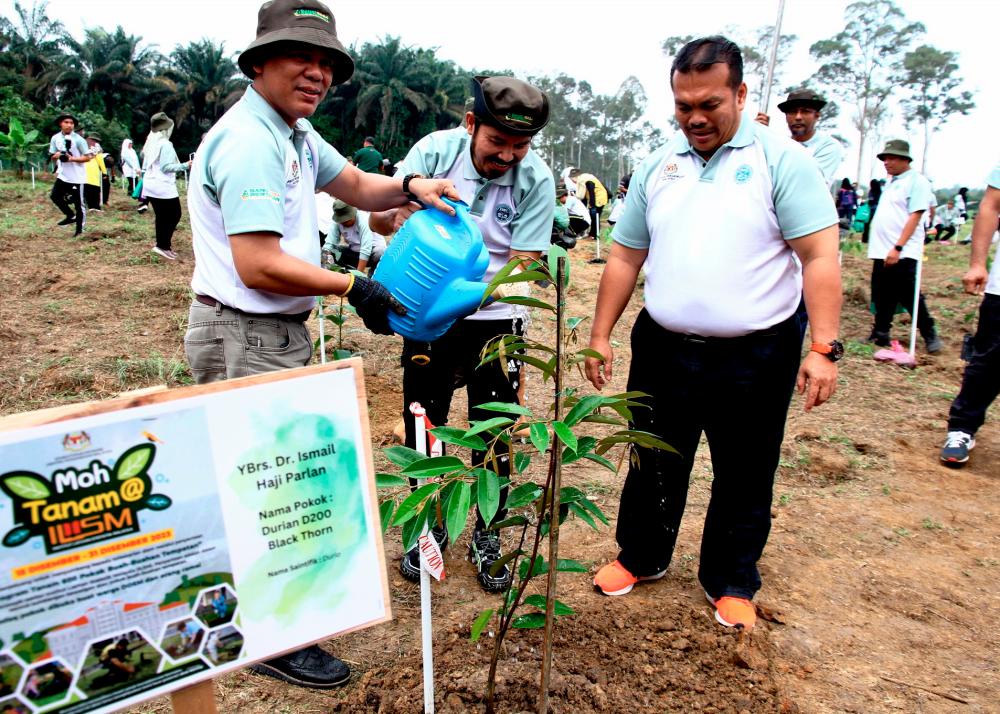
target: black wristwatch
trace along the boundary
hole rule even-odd
[[[817,343],[811,343],[810,351],[816,352],[823,355],[832,362],[838,362],[844,355],[844,348],[843,343],[837,340],[834,340],[827,344]]]
[[[894,247],[896,251],[901,252],[903,251],[904,247],[900,245],[895,245]],[[404,191],[405,189],[405,183],[404,185]]]
[[[407,175],[403,178],[402,187],[403,192],[411,201],[420,202],[417,196],[411,192],[409,186],[412,179],[419,178],[425,178],[420,173],[412,173]]]

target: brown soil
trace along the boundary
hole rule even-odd
[[[773,532],[761,563],[765,586],[757,598],[765,617],[748,637],[724,631],[714,621],[695,578],[700,530],[713,476],[705,448],[695,463],[687,512],[668,577],[618,599],[595,594],[588,575],[562,574],[559,597],[578,612],[558,622],[552,684],[552,712],[984,712],[1000,710],[1000,601],[995,584],[1000,574],[1000,435],[995,406],[967,468],[947,470],[937,460],[948,408],[962,378],[959,344],[978,301],[961,293],[959,282],[968,248],[931,246],[925,272],[926,293],[947,345],[936,358],[919,353],[920,366],[912,372],[874,363],[862,341],[871,326],[866,309],[869,262],[861,254],[844,254],[845,302],[842,333],[850,344],[834,401],[806,415],[798,398],[792,404],[775,491]],[[93,218],[86,240],[73,240],[68,229],[52,227],[58,217],[45,189],[0,181],[0,265],[5,282],[0,304],[0,415],[111,395],[121,390],[187,382],[182,345],[192,256],[186,219],[174,240],[183,262],[169,265],[152,256],[152,215],[134,215],[129,201],[117,195],[115,209]],[[353,665],[351,684],[333,692],[312,692],[241,671],[216,682],[222,712],[420,712],[419,594],[396,570],[400,549],[397,532],[385,538],[395,622],[328,642],[327,647]],[[464,557],[469,531],[447,553],[448,579],[434,587],[437,711],[481,712],[492,637],[469,641],[470,622],[498,600],[481,592]],[[349,320],[344,341],[364,353],[375,447],[387,445],[401,405],[398,338],[374,337]],[[511,631],[504,648],[497,685],[500,712],[535,711],[540,639],[538,631]],[[572,518],[564,529],[560,554],[596,568],[615,554],[613,529],[592,530]],[[565,470],[565,481],[584,490],[614,520],[623,476],[576,463]],[[569,314],[591,316],[601,267],[586,263],[594,244],[584,241],[574,252]],[[638,306],[637,298],[618,325],[614,387],[623,388],[629,359],[628,331]],[[528,404],[542,411],[549,400],[539,377],[528,384]],[[531,334],[549,339],[551,321],[536,315]],[[165,698],[134,709],[162,713],[169,706]],[[451,414],[460,421],[466,402],[457,397]],[[533,464],[526,476],[539,481],[540,467]]]

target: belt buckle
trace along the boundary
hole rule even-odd
[[[707,338],[697,335],[689,335],[684,335],[684,341],[689,343],[702,345],[707,344]]]

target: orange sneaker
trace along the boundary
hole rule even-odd
[[[714,607],[716,620],[725,627],[733,627],[749,631],[754,627],[756,620],[756,609],[752,601],[742,598],[727,596],[716,599],[705,593],[708,600]]]
[[[626,594],[631,591],[637,582],[658,580],[665,575],[666,570],[647,576],[635,576],[624,567],[619,561],[615,560],[599,570],[594,579],[594,586],[607,596],[618,596]]]

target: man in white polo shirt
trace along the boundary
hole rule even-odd
[[[86,210],[83,194],[83,187],[86,182],[86,169],[84,165],[93,159],[86,142],[76,131],[77,121],[73,115],[64,113],[58,116],[56,122],[61,131],[51,138],[49,150],[51,160],[57,162],[56,179],[50,197],[66,217],[57,224],[61,226],[76,224],[75,236],[81,235],[85,224]]]
[[[699,579],[721,625],[752,629],[756,619],[752,598],[761,585],[757,564],[769,534],[773,480],[793,387],[806,392],[805,410],[823,403],[834,393],[842,346],[837,340],[841,299],[836,212],[816,163],[790,141],[765,130],[742,113],[747,93],[739,47],[719,36],[695,40],[680,50],[670,70],[676,117],[683,132],[642,162],[633,174],[624,214],[614,227],[612,251],[602,277],[589,345],[605,359],[587,358],[586,375],[599,390],[612,378],[611,332],[630,299],[640,270],[646,266],[645,304],[632,329],[632,359],[627,388],[649,393],[648,409],[634,409],[632,427],[654,433],[677,451],[636,448],[623,489],[617,525],[618,559],[598,571],[594,585],[607,595],[624,595],[638,582],[662,578],[670,561],[685,505],[690,473],[701,434],[705,433],[711,450],[714,480],[703,532]],[[796,312],[804,288],[813,345],[800,365],[801,336]]]
[[[890,180],[882,192],[878,208],[872,220],[869,240],[868,257],[873,260],[871,292],[876,312],[869,341],[884,347],[890,345],[890,332],[897,305],[901,305],[912,314],[916,289],[917,262],[922,259],[925,234],[923,215],[935,201],[931,185],[924,176],[911,168],[912,159],[908,142],[901,140],[889,140],[881,153],[877,157],[884,165]],[[922,292],[920,292],[917,313],[917,326],[929,353],[940,352],[942,345]]]
[[[1000,215],[1000,162],[988,178],[986,191],[981,201],[972,232],[972,249],[969,269],[963,278],[963,285],[967,293],[974,295],[985,295],[981,306],[978,326],[973,343],[973,353],[966,367],[960,392],[951,406],[948,424],[948,434],[940,456],[945,465],[959,467],[968,461],[970,451],[975,447],[975,435],[984,422],[987,410],[1000,392],[1000,260],[995,256],[989,274],[986,268],[992,237],[997,228]]]
[[[431,176],[451,179],[481,231],[491,259],[484,280],[489,280],[514,256],[538,258],[550,243],[555,201],[555,185],[551,170],[530,147],[532,137],[547,124],[550,105],[545,94],[532,85],[512,77],[476,77],[472,83],[474,101],[463,126],[426,135],[409,151],[398,172],[407,176]],[[431,422],[437,426],[447,423],[453,391],[464,385],[467,389],[470,420],[484,420],[496,414],[472,408],[486,402],[517,402],[519,360],[508,360],[509,375],[503,371],[498,361],[478,368],[481,350],[491,339],[504,334],[524,335],[524,314],[517,307],[496,301],[457,323],[433,344],[405,339],[402,358],[406,446],[415,447],[414,418],[405,406],[417,401],[424,407]],[[501,592],[511,583],[511,573],[506,565],[491,573],[491,566],[502,557],[498,531],[490,530],[479,512],[470,550],[480,585],[488,592]],[[408,207],[372,216],[371,224],[376,233],[387,234],[400,225],[413,211]],[[415,547],[400,561],[400,573],[409,580],[419,580],[419,555]],[[501,479],[510,476],[510,455],[498,449],[497,465]],[[503,489],[494,522],[504,519],[507,488]],[[446,544],[447,535],[441,527],[433,530],[438,543]],[[481,463],[486,453],[473,451],[473,461]]]
[[[449,182],[418,178],[405,189],[400,180],[359,171],[315,132],[308,121],[333,83],[347,82],[354,70],[353,60],[338,40],[332,11],[317,0],[272,0],[259,9],[257,37],[238,58],[239,67],[253,82],[244,95],[210,130],[198,150],[192,166],[188,203],[196,262],[192,283],[194,295],[184,347],[195,381],[204,383],[309,364],[313,344],[305,324],[318,295],[345,295],[370,330],[391,335],[386,310],[403,310],[382,285],[366,278],[321,269],[315,191],[322,190],[363,208],[381,210],[419,200],[452,212],[439,198],[443,194],[458,198]],[[345,664],[315,645],[252,666],[255,671],[302,686],[326,689],[346,683],[351,675]]]
[[[785,101],[778,104],[778,109],[784,113],[791,137],[807,149],[818,165],[829,187],[834,182],[837,170],[843,161],[844,151],[840,143],[832,137],[816,130],[816,126],[821,117],[821,113],[827,102],[819,94],[804,88],[789,93]],[[769,125],[769,115],[759,112],[756,119],[760,124]]]

